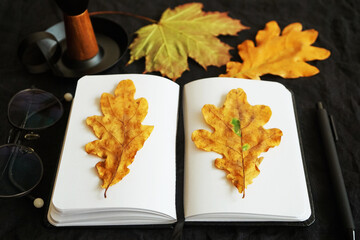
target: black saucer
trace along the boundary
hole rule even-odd
[[[99,48],[98,54],[89,60],[81,61],[72,60],[68,58],[66,53],[67,49],[64,22],[60,22],[54,25],[42,32],[35,33],[29,36],[21,45],[19,49],[19,54],[22,61],[31,73],[36,73],[43,72],[49,68],[50,68],[54,75],[61,77],[69,78],[80,77],[86,75],[100,73],[110,68],[120,61],[128,46],[128,37],[124,29],[119,24],[104,18],[92,17],[91,20]],[[34,64],[26,60],[26,50],[31,44],[36,44],[41,51],[46,62],[38,63]]]

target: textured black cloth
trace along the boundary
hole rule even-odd
[[[252,29],[240,32],[237,37],[221,36],[221,40],[234,47],[231,53],[234,60],[241,61],[236,51],[236,46],[246,39],[254,40],[257,31],[262,29],[269,20],[276,20],[282,28],[293,22],[299,22],[303,24],[304,29],[315,29],[320,33],[314,45],[331,50],[331,57],[323,61],[314,61],[310,63],[320,69],[320,73],[311,77],[295,79],[285,79],[270,75],[263,76],[263,79],[280,82],[293,91],[296,101],[306,163],[313,195],[316,220],[310,227],[261,226],[193,226],[185,224],[182,235],[183,239],[215,240],[264,239],[335,239],[344,239],[339,210],[334,198],[335,194],[333,190],[316,117],[316,102],[321,101],[327,109],[334,117],[339,136],[337,144],[340,161],[357,231],[357,237],[360,238],[360,95],[360,3],[356,0],[217,0],[203,0],[205,11],[215,11],[228,12],[231,17],[239,19]],[[62,20],[63,14],[54,1],[48,0],[1,0],[0,5],[0,129],[2,143],[5,143],[10,127],[6,114],[8,100],[18,91],[33,86],[51,92],[60,97],[67,92],[74,93],[78,79],[66,79],[55,77],[50,72],[36,75],[28,73],[17,57],[17,49],[21,40],[31,33],[44,30]],[[0,199],[0,239],[139,239],[170,239],[173,229],[167,228],[108,227],[104,228],[51,228],[44,224],[46,208],[35,209],[28,197],[15,199]],[[71,104],[64,102],[65,114],[58,124],[41,132],[41,138],[32,145],[42,159],[45,169],[43,179],[31,195],[42,197],[47,202],[50,196]],[[90,0],[88,12],[112,10],[128,12],[158,20],[164,10],[187,2],[180,0],[165,1],[127,0]],[[178,216],[182,217],[183,156],[183,150],[182,114],[180,110],[177,146],[177,193]],[[215,76],[225,72],[225,67],[210,67],[206,70],[189,58],[189,68],[177,82],[182,87],[185,83],[199,78]],[[131,42],[136,30],[150,23],[143,20],[121,15],[105,15],[101,17],[110,19],[122,25],[128,33]],[[126,52],[125,59],[105,73],[142,73],[144,69],[144,59],[135,62],[125,67],[129,56]]]

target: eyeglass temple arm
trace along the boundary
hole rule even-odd
[[[36,114],[38,114],[40,112],[49,108],[59,102],[56,101],[58,100],[53,100],[53,101],[49,103],[43,107],[37,110],[30,113],[29,112],[30,107],[29,107],[26,115],[20,127],[20,128],[24,128],[28,120]]]
[[[57,99],[54,99],[54,100],[41,108],[37,110],[30,113],[31,114],[27,113],[23,123],[22,122],[21,128],[24,128],[28,119],[29,119],[36,114],[51,107],[52,106],[58,103]],[[62,97],[61,101],[64,100],[68,102],[72,101],[73,96],[72,95],[71,93],[65,93],[63,99]]]
[[[19,140],[21,132],[22,131],[16,131],[16,129],[15,128],[11,128],[8,135],[7,139],[6,144],[15,143],[15,144],[19,144]],[[14,139],[13,141],[12,139],[14,134],[12,133],[16,132]]]

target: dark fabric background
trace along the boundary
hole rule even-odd
[[[276,76],[266,75],[263,79],[280,82],[293,91],[296,101],[305,157],[314,201],[316,220],[311,226],[305,227],[203,226],[184,226],[183,239],[213,240],[218,239],[327,239],[343,239],[341,222],[330,177],[317,123],[315,103],[322,100],[328,111],[334,115],[339,136],[338,153],[359,239],[360,219],[360,133],[359,127],[360,117],[360,3],[356,0],[211,0],[204,2],[204,10],[228,12],[231,17],[239,19],[252,29],[240,32],[237,37],[221,36],[221,40],[235,47],[246,39],[254,40],[257,31],[263,28],[268,21],[276,20],[282,28],[291,23],[300,21],[305,29],[315,28],[320,33],[314,45],[326,48],[331,51],[331,56],[327,60],[310,63],[320,69],[320,73],[312,77],[295,79],[282,79]],[[66,92],[74,93],[78,79],[63,79],[48,73],[35,75],[27,72],[17,58],[17,47],[22,38],[33,32],[42,31],[62,20],[62,14],[53,0],[0,0],[0,129],[1,143],[5,143],[10,126],[6,114],[7,104],[13,94],[20,90],[34,86],[51,92],[60,97]],[[169,239],[173,229],[153,228],[50,228],[44,224],[46,209],[35,209],[29,199],[25,197],[11,200],[0,200],[0,239],[135,239],[139,240],[156,239]],[[64,103],[65,114],[57,125],[41,132],[41,139],[36,142],[34,147],[43,160],[45,171],[41,184],[34,190],[33,195],[41,197],[48,201],[58,161],[71,103]],[[134,13],[155,19],[159,19],[164,9],[188,2],[183,0],[150,0],[90,0],[89,11],[116,10]],[[186,72],[177,81],[181,86],[194,79],[218,75],[225,72],[225,68],[209,67],[206,72],[194,61],[189,59],[190,70]],[[182,215],[183,149],[182,115],[180,111],[179,119],[178,148],[177,159],[178,215]],[[149,22],[120,15],[107,15],[103,16],[122,25],[128,33],[131,41],[135,31]],[[126,67],[125,62],[130,58],[127,52],[123,61],[105,73],[142,73],[144,69],[144,58]],[[233,60],[241,61],[236,51],[232,50]]]

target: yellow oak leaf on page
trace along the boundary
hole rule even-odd
[[[95,166],[99,176],[103,181],[102,188],[105,188],[104,197],[106,197],[106,193],[109,187],[117,183],[130,172],[128,167],[134,160],[136,153],[141,149],[155,126],[142,125],[142,122],[146,116],[148,111],[148,101],[144,98],[134,99],[136,88],[131,80],[123,80],[117,86],[115,90],[115,95],[104,93],[101,95],[100,104],[103,116],[91,116],[86,119],[87,125],[91,127],[95,135],[99,139],[86,144],[85,149],[87,153],[97,156],[105,160],[98,162]]]
[[[259,157],[260,154],[268,151],[268,149],[279,145],[283,134],[281,130],[276,128],[268,129],[264,129],[263,125],[269,121],[272,113],[270,107],[263,105],[250,105],[247,100],[247,95],[241,88],[231,90],[227,95],[226,99],[222,107],[218,108],[216,106],[209,104],[204,105],[202,109],[202,113],[206,122],[213,129],[213,133],[203,129],[197,130],[192,133],[192,139],[197,148],[207,151],[212,151],[221,154],[223,158],[217,158],[215,161],[215,167],[226,172],[228,180],[245,196],[245,188],[252,183],[253,179],[260,174],[259,166],[264,157]]]

